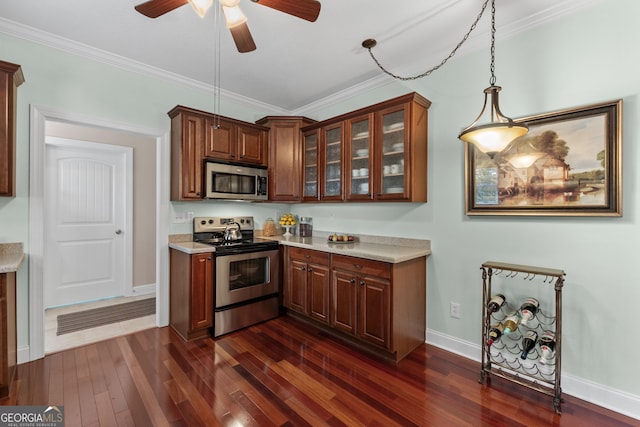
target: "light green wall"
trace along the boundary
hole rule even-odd
[[[497,82],[504,87],[501,97],[503,112],[515,117],[624,98],[623,155],[623,218],[603,218],[469,217],[464,214],[464,166],[463,145],[455,136],[477,115],[482,103],[482,91],[488,84],[488,51],[458,57],[426,79],[406,84],[394,83],[322,110],[305,112],[308,117],[322,119],[414,90],[434,102],[429,113],[429,202],[425,204],[274,205],[219,203],[172,203],[171,212],[195,211],[198,216],[230,212],[255,215],[258,221],[286,210],[313,217],[316,229],[422,238],[432,240],[433,255],[428,258],[427,328],[479,346],[481,285],[480,264],[492,260],[565,269],[567,276],[564,291],[563,373],[640,398],[639,368],[628,360],[631,355],[640,354],[640,342],[629,327],[634,324],[640,293],[640,272],[636,267],[639,237],[636,165],[640,163],[637,146],[639,117],[640,61],[635,53],[640,34],[636,21],[640,13],[640,3],[635,0],[616,0],[558,20],[505,41],[499,39],[497,47]],[[82,59],[21,40],[0,36],[3,60],[22,64],[26,80],[19,93],[18,160],[18,198],[0,202],[0,237],[5,241],[27,241],[28,104],[35,103],[111,120],[169,130],[166,112],[178,103],[210,111],[210,95]],[[251,121],[272,112],[253,111],[231,104],[222,113]],[[449,301],[461,303],[462,318],[458,320],[449,317]],[[26,307],[26,275],[19,275],[21,307]],[[20,343],[25,345],[27,316],[20,318]],[[190,232],[187,224],[172,224],[171,233]]]

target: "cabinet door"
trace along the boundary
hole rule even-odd
[[[342,200],[343,196],[343,125],[341,123],[326,128],[322,128],[321,133],[322,160],[320,174],[322,176],[320,192],[320,200]]]
[[[307,269],[308,277],[308,289],[309,314],[312,318],[325,324],[329,324],[330,278],[329,270],[327,266],[315,264],[308,264]]]
[[[172,155],[179,164],[172,163],[172,167],[176,167],[176,170],[172,170],[173,179],[177,179],[179,185],[175,187],[172,184],[172,200],[181,200],[202,199],[203,195],[202,184],[203,186],[202,172],[203,150],[203,144],[205,140],[205,130],[206,122],[205,117],[183,113],[179,119],[181,122],[180,127],[181,135],[177,136],[178,140],[174,142],[175,146],[172,149]]]
[[[357,296],[357,288],[356,277],[352,274],[334,270],[332,276],[332,293],[333,315],[331,321],[331,326],[338,330],[355,335],[357,326],[357,307],[358,303]]]
[[[319,141],[319,130],[315,130],[310,132],[305,133],[303,140],[303,200],[316,201],[319,197]]]
[[[346,121],[346,142],[347,146],[345,178],[346,186],[346,198],[349,200],[370,200],[373,194],[372,190],[373,162],[372,140],[373,134],[373,114],[367,114],[369,115]]]
[[[391,309],[390,302],[390,292],[391,294],[390,281],[371,277],[358,277],[360,320],[358,334],[361,339],[368,342],[387,349],[391,349],[390,330]]]
[[[213,312],[214,308],[213,303],[213,258],[211,253],[201,254],[192,255],[191,260],[191,308],[191,330],[209,327],[213,325]]]
[[[238,126],[237,129],[237,139],[238,147],[237,151],[238,161],[260,164],[266,164],[266,154],[265,150],[266,140],[266,132],[262,130],[248,127]]]
[[[411,173],[408,162],[406,162],[410,136],[407,112],[410,104],[402,104],[379,111],[376,115],[376,130],[378,139],[376,143],[376,175],[375,186],[376,198],[387,200],[409,200],[409,190],[408,175]]]
[[[212,118],[207,120],[207,136],[204,156],[216,159],[225,160],[236,160],[237,132],[237,128],[235,124],[222,120],[218,122]]]
[[[290,259],[289,261],[288,294],[287,298],[288,308],[303,314],[307,314],[307,264],[296,260]]]
[[[269,135],[269,153],[270,157],[269,162],[269,201],[300,201],[301,163],[300,125],[296,122],[276,122],[271,124]]]

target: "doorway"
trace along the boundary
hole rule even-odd
[[[135,199],[132,210],[136,211],[136,203],[152,207],[153,211],[145,217],[141,224],[136,225],[136,214],[133,215],[133,230],[147,232],[147,239],[133,237],[133,282],[129,292],[132,297],[156,296],[155,326],[164,326],[168,324],[168,267],[161,260],[168,250],[168,218],[160,213],[168,209],[168,187],[169,147],[167,132],[98,120],[32,105],[31,110],[30,137],[30,213],[29,223],[30,231],[29,248],[29,348],[20,350],[18,355],[19,363],[44,357],[45,328],[44,317],[45,298],[44,294],[45,234],[45,218],[46,158],[45,141],[47,136],[68,137],[64,132],[60,134],[60,129],[103,134],[108,133],[115,137],[114,145],[127,145],[128,140],[143,139],[145,145],[134,147],[133,170],[140,169],[135,159],[147,159],[154,167],[151,182],[133,177]],[[66,139],[105,142],[91,137],[74,137]],[[153,153],[141,156],[141,149],[151,147]],[[138,185],[144,186],[139,190]]]

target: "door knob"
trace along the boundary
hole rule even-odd
[[[124,232],[120,229],[117,229],[115,232],[115,234],[120,235]]]

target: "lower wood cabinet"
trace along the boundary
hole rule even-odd
[[[16,306],[16,272],[10,272],[8,273],[0,273],[0,398],[4,398],[9,396],[17,362]]]
[[[286,259],[288,274],[284,289],[284,305],[292,315],[299,317],[338,335],[367,350],[397,362],[426,341],[426,257],[420,257],[396,264],[289,246]]]
[[[214,266],[213,253],[190,254],[174,249],[170,249],[170,325],[183,339],[188,340],[209,336],[209,330],[213,325],[213,319],[214,305],[213,301],[214,283]]]
[[[325,324],[329,324],[330,279],[329,266],[329,254],[313,250],[298,248],[290,248],[287,279],[287,290],[285,294],[285,305],[292,310]]]

